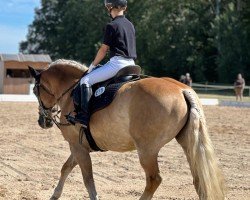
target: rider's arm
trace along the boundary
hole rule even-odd
[[[109,50],[109,46],[104,44],[103,43],[98,51],[96,56],[92,64],[95,66],[97,66],[104,58]]]

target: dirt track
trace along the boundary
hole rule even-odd
[[[37,105],[34,103],[0,103],[0,200],[33,200],[37,199],[42,200],[49,199],[57,182],[62,164],[65,162],[69,155],[69,151],[67,143],[56,128],[46,130],[42,130],[37,124]],[[250,200],[250,174],[249,170],[250,146],[250,109],[246,109],[215,107],[205,107],[205,112],[212,139],[226,179],[229,200]],[[138,199],[144,188],[145,183],[143,170],[140,166],[136,152],[122,153],[107,152],[105,153],[92,153],[94,176],[98,193],[101,200],[130,200]],[[176,141],[172,141],[161,150],[159,157],[159,163],[163,181],[156,193],[154,199],[184,200],[198,199],[193,186],[190,171],[186,159],[182,150]],[[89,199],[81,177],[79,167],[76,167],[70,175],[65,185],[65,188],[61,200]]]

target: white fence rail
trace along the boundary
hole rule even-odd
[[[232,90],[232,91],[234,90],[234,86],[217,85],[212,85],[204,84],[194,83],[193,82],[192,87],[198,90],[209,91],[213,91],[228,90]],[[244,90],[248,90],[248,94],[250,97],[250,86],[245,86]]]

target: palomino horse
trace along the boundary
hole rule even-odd
[[[159,171],[157,159],[160,149],[167,143],[175,138],[182,147],[186,155],[192,174],[195,188],[200,199],[205,200],[224,200],[223,178],[218,167],[212,144],[206,128],[206,123],[202,107],[197,95],[191,88],[170,78],[147,78],[137,81],[127,83],[120,88],[114,100],[108,107],[93,114],[90,121],[90,128],[93,137],[96,143],[101,149],[121,152],[137,150],[139,157],[140,163],[145,172],[146,178],[146,186],[140,200],[147,200],[152,199],[154,193],[162,181]],[[91,149],[84,135],[82,143],[79,143],[79,132],[80,126],[68,125],[64,116],[74,110],[73,102],[70,93],[72,87],[79,79],[87,68],[76,62],[64,60],[58,60],[50,65],[49,68],[39,73],[30,67],[31,73],[36,80],[36,84],[34,88],[34,92],[38,98],[43,117],[52,119],[52,108],[57,104],[61,109],[61,115],[60,120],[57,124],[61,131],[63,136],[68,142],[70,146],[71,154],[63,166],[61,172],[61,176],[58,184],[51,199],[57,199],[61,196],[65,180],[73,168],[78,164],[81,170],[84,182],[91,200],[97,200],[98,198],[93,178],[92,165],[90,155]],[[52,123],[38,123],[44,128],[50,128]]]

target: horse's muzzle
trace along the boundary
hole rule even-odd
[[[53,121],[50,119],[41,115],[40,114],[38,121],[39,126],[44,129],[47,129],[53,127]]]

